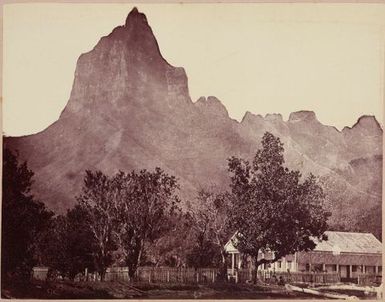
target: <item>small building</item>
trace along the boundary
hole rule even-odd
[[[382,275],[382,244],[372,233],[366,233],[344,232],[328,231],[324,233],[329,237],[326,241],[315,241],[316,245],[314,250],[307,252],[298,252],[293,255],[288,255],[273,263],[261,265],[258,269],[259,271],[292,272],[338,272],[342,281],[354,281],[362,274],[373,274]],[[233,275],[235,270],[252,266],[250,258],[240,254],[236,247],[236,239],[235,235],[225,244],[225,249],[231,258],[231,269],[230,271]],[[259,258],[271,259],[274,255],[271,253],[261,253]]]
[[[32,279],[37,280],[39,280],[43,281],[47,280],[48,273],[49,269],[48,267],[33,267],[32,270]]]

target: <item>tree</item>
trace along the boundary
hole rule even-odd
[[[44,204],[34,199],[31,190],[33,173],[28,167],[26,162],[19,163],[17,154],[13,154],[9,149],[5,148],[3,155],[2,212],[2,274],[18,271],[28,276],[32,267],[40,262],[36,255],[37,242],[40,235],[48,226],[53,215],[51,211],[47,210]]]
[[[184,213],[181,213],[170,217],[172,226],[169,231],[168,231],[152,243],[148,243],[145,255],[148,264],[156,266],[162,266],[181,267],[187,263],[187,257],[188,253],[191,249],[191,245],[193,241],[191,222],[190,217]]]
[[[120,243],[124,256],[125,262],[129,269],[129,275],[133,277],[137,268],[141,261],[146,243],[152,244],[172,229],[174,225],[172,217],[179,213],[178,208],[179,199],[176,194],[176,190],[179,188],[175,177],[167,175],[160,168],[156,168],[154,172],[150,172],[146,170],[142,170],[138,173],[134,171],[127,174],[123,172],[118,173],[114,179],[114,191],[117,198],[119,222],[120,228],[119,235]]]
[[[113,180],[100,171],[93,172],[87,169],[81,195],[77,197],[79,205],[87,219],[89,229],[95,244],[93,256],[95,261],[96,268],[100,274],[103,281],[104,279],[106,270],[109,265],[113,263],[113,252],[118,249],[118,231],[119,227],[117,198]]]
[[[115,261],[114,256],[121,256],[128,267],[130,276],[133,277],[138,266],[141,262],[144,251],[146,245],[151,244],[168,232],[174,226],[172,218],[175,214],[179,213],[177,205],[180,201],[175,193],[178,188],[176,178],[165,174],[159,167],[153,172],[142,170],[138,173],[134,171],[127,173],[121,171],[112,177],[108,177],[100,171],[93,172],[86,171],[82,193],[78,198],[79,204],[86,214],[88,225],[95,243],[94,259],[103,281],[107,267]]]
[[[195,245],[191,249],[187,255],[187,265],[191,267],[197,268],[217,266],[221,264],[220,259],[220,255],[219,251],[217,247],[213,242],[209,240],[202,234],[197,234],[195,241]]]
[[[227,254],[224,247],[232,231],[229,227],[230,225],[228,220],[229,216],[229,212],[230,200],[228,194],[224,193],[214,193],[214,190],[202,190],[198,192],[197,202],[189,213],[192,221],[192,227],[196,233],[196,245],[193,251],[191,259],[196,259],[198,265],[212,265],[215,261],[215,257],[221,258],[219,262],[222,269],[222,273],[225,274],[227,267]],[[210,253],[207,253],[211,250],[216,251],[212,254],[211,252],[212,258],[208,257]]]
[[[97,250],[97,243],[92,236],[93,234],[89,227],[92,221],[86,210],[79,205],[75,205],[75,207],[67,211],[66,217],[67,225],[66,233],[67,245],[67,257],[70,261],[68,267],[68,273],[70,278],[73,279],[79,273],[83,272],[87,268],[91,271],[95,270],[95,265],[93,257],[94,250]]]
[[[42,238],[40,245],[41,255],[44,264],[55,270],[59,271],[62,276],[66,276],[73,280],[77,274],[82,272],[87,268],[94,271],[93,251],[96,249],[94,239],[89,227],[89,221],[88,212],[83,208],[77,205],[75,207],[67,211],[66,215],[60,215],[54,218],[50,227]]]
[[[264,263],[270,263],[297,251],[307,251],[315,248],[314,238],[321,240],[327,239],[324,233],[327,228],[327,219],[330,213],[326,212],[323,207],[324,193],[315,176],[310,175],[302,181],[301,172],[290,170],[284,166],[284,148],[278,137],[266,132],[262,139],[262,148],[257,151],[252,164],[245,160],[234,157],[229,159],[229,170],[231,174],[232,206],[230,221],[237,231],[234,242],[239,251],[253,257],[255,264],[255,282],[257,267]],[[269,251],[274,255],[273,259],[259,259],[258,253]]]
[[[354,229],[359,231],[362,232],[369,232],[373,234],[378,240],[382,241],[382,204],[380,203],[369,209],[364,211],[363,212],[354,226]]]
[[[43,263],[52,269],[56,270],[63,276],[68,276],[68,268],[70,260],[67,254],[67,221],[65,215],[58,215],[52,219],[49,227],[42,235],[38,243],[39,249],[39,257]]]

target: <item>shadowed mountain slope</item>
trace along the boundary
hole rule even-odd
[[[202,97],[194,103],[189,96],[187,78],[184,68],[171,66],[161,55],[157,42],[144,14],[133,8],[124,25],[116,28],[107,36],[102,38],[90,52],[81,55],[78,60],[70,100],[57,121],[39,134],[20,137],[5,137],[4,144],[11,149],[18,150],[22,159],[27,160],[30,167],[35,173],[34,194],[56,212],[61,212],[74,205],[76,196],[80,191],[85,169],[99,169],[109,174],[119,170],[152,169],[157,166],[178,177],[181,185],[181,195],[185,203],[192,201],[199,188],[215,185],[225,189],[228,183],[227,158],[233,155],[251,159],[257,148],[264,132],[268,131],[280,137],[284,143],[286,163],[290,168],[299,169],[303,174],[312,173],[319,176],[324,183],[328,196],[328,206],[333,213],[332,222],[336,223],[347,217],[355,223],[358,215],[371,210],[381,202],[382,164],[382,129],[374,117],[362,116],[352,128],[347,127],[340,131],[333,127],[323,125],[318,121],[314,112],[304,111],[292,113],[287,122],[278,114],[269,114],[264,117],[247,112],[240,123],[230,118],[226,109],[216,97]],[[346,226],[352,225],[346,220]]]

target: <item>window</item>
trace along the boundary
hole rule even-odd
[[[382,266],[378,266],[378,272],[381,273],[382,271]]]
[[[277,267],[280,268],[282,267],[282,262],[280,261],[277,262]]]
[[[336,272],[337,270],[337,265],[333,264],[329,264],[325,265],[325,268],[327,272]]]
[[[308,262],[306,265],[306,271],[310,271],[310,265]]]
[[[366,273],[373,274],[375,273],[375,266],[366,266]]]
[[[314,271],[318,272],[322,272],[323,270],[323,265],[321,264],[314,264],[313,269]]]
[[[352,268],[352,272],[357,272],[357,265],[353,265]]]
[[[234,254],[234,267],[237,268],[238,266],[239,260],[239,256],[241,255],[237,254]]]
[[[288,269],[292,269],[292,261],[287,261],[287,267]]]

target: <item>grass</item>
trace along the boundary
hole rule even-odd
[[[287,293],[284,287],[276,286],[262,286],[247,284],[219,283],[209,284],[203,285],[199,284],[159,284],[139,283],[133,284],[121,281],[115,282],[82,282],[60,281],[51,282],[37,281],[24,281],[12,280],[12,282],[3,282],[2,287],[2,298],[35,299],[190,299],[194,298],[205,299],[307,299],[313,297],[302,294]]]

